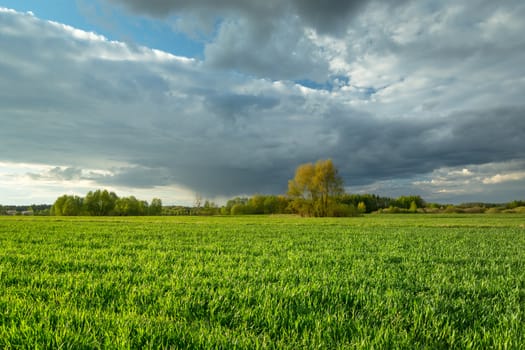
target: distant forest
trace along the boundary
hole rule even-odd
[[[506,203],[465,203],[457,205],[433,203],[428,203],[418,196],[404,196],[396,198],[384,197],[373,194],[345,194],[340,198],[340,202],[350,206],[353,216],[363,214],[378,213],[376,214],[416,213],[525,213],[525,201],[519,200]],[[160,213],[156,212],[154,215],[175,216],[185,216],[198,215],[202,216],[223,215],[295,214],[299,214],[289,207],[290,199],[283,195],[262,195],[258,194],[251,197],[236,197],[227,201],[226,205],[218,205],[209,200],[196,200],[194,206],[162,205]],[[70,216],[87,215],[93,215],[85,211],[70,213],[56,212],[50,204],[33,205],[24,206],[8,205],[0,205],[0,215]],[[104,215],[124,216],[153,215],[146,211],[130,213],[119,211],[113,211]],[[416,209],[411,203],[416,202]]]

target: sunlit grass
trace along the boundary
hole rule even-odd
[[[346,219],[301,219],[292,217],[138,218],[0,218],[0,348],[274,348],[278,349],[317,348],[520,348],[525,342],[525,215],[434,216],[430,215],[380,215]]]

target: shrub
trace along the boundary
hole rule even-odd
[[[484,213],[486,210],[486,208],[477,206],[476,207],[472,207],[463,209],[462,212],[472,214],[477,214]]]
[[[335,204],[332,210],[331,216],[336,217],[355,217],[360,216],[362,215],[359,210],[358,210],[352,205],[344,204],[340,203],[336,205]]]
[[[502,212],[502,208],[498,207],[494,207],[487,209],[485,212],[485,213],[490,214],[497,214]]]
[[[444,211],[446,213],[463,213],[464,211],[460,208],[456,207],[452,205],[450,205],[446,207]]]
[[[521,206],[514,208],[514,212],[522,214],[525,214],[525,206]]]

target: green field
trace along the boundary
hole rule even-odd
[[[44,218],[0,217],[0,348],[72,348],[76,349],[117,348],[238,348],[245,349],[432,348],[519,349],[525,344],[525,215],[381,215],[342,219],[303,219],[291,217],[242,217]]]

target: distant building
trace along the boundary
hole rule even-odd
[[[8,215],[13,215],[11,216],[17,215],[18,211],[14,210],[10,210],[6,211],[7,216]]]

